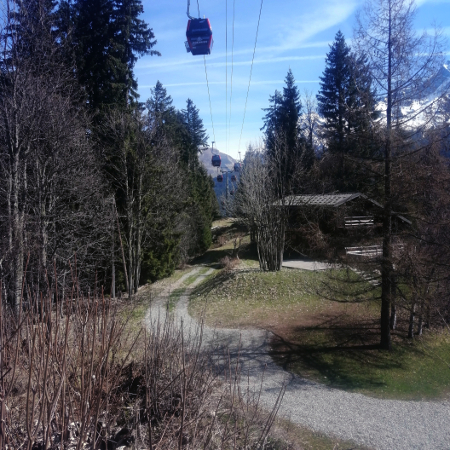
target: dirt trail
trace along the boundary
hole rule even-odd
[[[286,384],[286,393],[279,413],[293,422],[327,434],[380,450],[443,449],[450,449],[450,402],[420,402],[376,399],[359,394],[346,392],[303,379],[285,371],[274,363],[268,354],[270,333],[264,330],[213,329],[205,325],[203,329],[203,345],[214,347],[219,362],[229,352],[232,358],[239,358],[243,377],[242,390],[247,389],[247,382],[256,389],[261,388],[261,400],[269,408],[273,408],[282,385]],[[193,288],[203,281],[213,269],[204,274],[200,274],[184,293],[177,304],[174,312],[176,321],[183,321],[183,328],[187,334],[197,333],[199,326],[198,322],[188,314],[188,300]],[[166,303],[169,293],[181,285],[186,278],[196,274],[201,269],[195,268],[174,284],[163,291],[147,314],[147,322],[150,327],[150,317],[155,314],[164,314],[162,309]]]

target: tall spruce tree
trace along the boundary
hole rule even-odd
[[[346,43],[343,33],[339,30],[326,58],[326,66],[321,79],[320,88],[317,98],[319,112],[324,119],[323,134],[327,144],[327,149],[333,161],[329,166],[331,170],[332,185],[334,189],[343,190],[356,190],[360,188],[364,176],[360,179],[354,172],[358,173],[354,162],[360,158],[368,157],[372,150],[369,137],[371,121],[375,118],[375,102],[371,76],[364,56],[355,57]]]
[[[182,118],[186,133],[186,137],[181,150],[181,161],[187,172],[188,186],[190,200],[189,211],[189,219],[192,223],[193,235],[193,244],[190,250],[190,255],[202,253],[207,250],[212,242],[211,227],[212,221],[216,208],[217,200],[213,190],[213,183],[206,171],[199,161],[198,155],[202,148],[206,146],[208,137],[198,110],[192,100],[188,99],[186,103],[186,109],[181,111]]]
[[[138,57],[146,54],[159,55],[157,51],[152,49],[156,43],[152,29],[138,17],[143,11],[141,0],[75,0],[71,8],[73,32],[73,44],[75,51],[78,76],[80,82],[86,91],[89,105],[93,111],[98,111],[107,106],[124,107],[137,99],[137,83],[134,76],[133,69]]]
[[[345,140],[347,121],[347,103],[351,78],[350,48],[346,44],[345,39],[340,30],[336,35],[335,40],[326,58],[326,67],[323,74],[320,78],[321,80],[319,93],[317,96],[319,111],[325,120],[325,134],[327,141],[329,151],[336,153],[345,153]]]
[[[285,85],[282,96],[278,90],[269,100],[271,104],[268,108],[263,110],[268,112],[264,118],[265,140],[268,158],[272,166],[272,173],[277,179],[276,187],[278,191],[277,195],[280,197],[295,191],[295,174],[301,168],[302,162],[302,155],[305,144],[299,120],[302,109],[299,90],[295,84],[295,79],[290,68],[285,79]]]
[[[198,164],[198,151],[207,146],[208,136],[203,126],[203,122],[199,115],[199,111],[196,107],[191,99],[188,99],[186,103],[186,109],[181,111],[184,123],[190,140],[186,142],[182,157],[183,160],[189,165],[193,163]]]

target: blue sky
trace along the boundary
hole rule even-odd
[[[315,95],[319,87],[319,77],[324,70],[326,54],[338,30],[342,30],[350,46],[355,22],[355,14],[363,4],[365,0],[264,0],[262,10],[250,87],[249,81],[261,0],[199,0],[201,16],[209,17],[213,30],[214,45],[211,55],[205,57],[210,97],[208,93],[203,56],[194,56],[186,52],[184,45],[187,20],[186,11],[188,3],[184,0],[143,0],[144,10],[143,18],[153,29],[158,42],[155,48],[162,53],[161,57],[144,56],[136,63],[135,74],[138,79],[141,100],[145,101],[158,80],[164,85],[176,108],[183,109],[189,97],[199,109],[209,136],[209,142],[216,141],[213,146],[237,159],[239,150],[243,154],[250,143],[258,143],[262,136],[260,129],[263,125],[264,108],[269,106],[269,97],[277,89],[282,89],[287,72],[291,67],[302,96],[306,90]],[[450,0],[419,0],[415,24],[418,30],[432,29],[435,24],[440,27],[446,36],[450,37]],[[197,0],[191,0],[191,15],[197,16]],[[233,44],[233,23],[234,27],[234,49]]]

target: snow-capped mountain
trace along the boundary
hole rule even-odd
[[[450,91],[450,62],[446,63],[439,70],[436,75],[428,80],[424,81],[423,85],[410,94],[406,91],[402,93],[402,100],[395,105],[393,111],[393,116],[406,129],[417,129],[421,127],[424,129],[431,128],[448,119],[448,111],[446,111],[446,105]],[[380,121],[385,120],[387,107],[385,99],[378,103],[376,108],[380,113]]]

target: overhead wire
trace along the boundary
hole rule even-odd
[[[228,96],[228,0],[225,0],[226,12],[225,16],[226,18],[226,30],[225,34],[226,52],[226,90],[225,95],[226,115],[226,119],[228,116],[228,102],[227,104]],[[226,152],[228,155],[228,131],[227,120],[225,121],[226,127],[226,131],[225,129],[226,134],[225,139],[226,137]]]
[[[207,86],[209,102],[210,111],[211,123],[213,132],[214,142],[216,141],[215,134],[213,119],[212,108],[211,98],[209,84],[207,72],[206,60],[205,56],[203,56],[204,62],[205,74]],[[199,0],[197,0],[198,14],[199,19],[200,17],[200,13]]]
[[[232,32],[232,38],[231,71],[230,88],[229,111],[229,116],[227,116],[227,131],[228,135],[230,134],[231,122],[232,105],[233,83],[234,61],[234,39],[235,33],[234,35],[235,19],[235,0],[233,0],[233,11]]]
[[[214,142],[216,142],[215,133],[214,127],[212,110],[211,97],[210,93],[208,77],[207,73],[206,58],[207,57],[203,56],[204,61],[205,73],[207,85],[208,94],[209,100],[210,112],[212,128],[213,132]]]
[[[260,10],[259,15],[256,33],[254,49],[253,54],[250,71],[249,81],[246,98],[244,109],[244,113],[242,125],[240,135],[238,149],[239,152],[240,150],[241,140],[245,121],[247,105],[250,87],[251,83],[253,66],[255,56],[258,37],[259,29],[260,22],[263,4],[263,0],[261,0]]]

